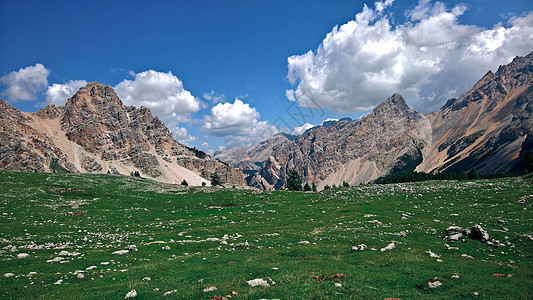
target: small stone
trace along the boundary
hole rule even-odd
[[[341,283],[334,283],[335,287],[340,287],[338,288],[342,287],[342,284]]]
[[[473,293],[474,296],[478,296],[479,294],[479,292],[475,291]]]
[[[368,247],[364,244],[359,244],[361,245],[354,246],[352,247],[352,251],[363,251],[367,249]]]
[[[257,278],[252,280],[247,281],[248,284],[253,287],[259,286],[268,287],[270,286],[268,282],[261,278]]]
[[[151,281],[151,278],[149,277],[145,277],[141,280],[144,281]]]
[[[126,295],[124,299],[131,298],[133,298],[137,296],[137,293],[135,289],[134,289],[130,291],[126,294]]]
[[[203,290],[203,292],[207,293],[208,292],[216,291],[218,289],[214,286],[212,285],[208,287]]]
[[[162,295],[166,297],[167,296],[176,292],[178,291],[176,290],[171,290],[166,292]]]
[[[85,277],[83,273],[78,273],[77,276],[78,279],[84,279],[84,277]]]
[[[489,235],[487,231],[483,229],[480,225],[474,225],[471,229],[469,236],[472,239],[478,240],[482,242],[488,241],[489,239]]]
[[[299,244],[297,245],[306,245],[311,243],[308,241],[301,241],[297,243]]]
[[[462,254],[461,257],[467,259],[473,259],[475,258],[471,256],[466,254]]]
[[[25,258],[26,258],[30,255],[27,253],[19,253],[17,256],[18,259]]]
[[[394,249],[395,248],[395,244],[393,243],[388,244],[386,247],[380,249],[381,252],[383,252]]]
[[[429,288],[436,288],[442,285],[442,284],[438,279],[436,276],[434,279],[430,279],[430,281],[428,283]]]
[[[91,267],[87,267],[86,270],[87,271],[89,271],[97,268],[97,266],[89,266]]]
[[[207,238],[206,241],[209,242],[217,242],[221,240],[218,238]]]
[[[137,252],[138,250],[136,246],[137,245],[129,245],[128,248],[129,251]]]
[[[14,273],[5,273],[4,276],[5,277],[7,278],[15,276]]]
[[[172,249],[167,245],[167,246],[162,247],[162,250],[167,250],[167,251]]]
[[[116,255],[123,255],[129,253],[129,250],[117,250],[119,251],[115,251],[111,254]]]
[[[62,284],[63,280],[59,279],[61,280],[59,280],[54,283],[55,285],[59,285]]]

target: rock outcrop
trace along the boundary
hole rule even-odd
[[[174,140],[171,133],[166,126],[145,107],[138,108],[123,105],[111,86],[93,82],[82,88],[66,102],[65,107],[48,106],[34,113],[25,113],[17,110],[4,101],[0,99],[0,168],[5,170],[50,172],[59,168],[74,172],[126,174],[139,170],[141,176],[171,183],[180,183],[184,179],[191,185],[209,184],[211,174],[216,172],[220,177],[223,184],[245,185],[244,176],[241,170],[220,162],[202,152],[183,145]]]
[[[260,165],[260,170],[248,178],[249,184],[264,189],[281,189],[285,187],[290,170],[296,170],[305,182],[315,182],[320,190],[326,185],[356,184],[368,182],[385,175],[405,171],[434,172],[463,172],[475,168],[481,173],[498,173],[523,168],[525,154],[533,151],[533,52],[525,57],[516,57],[509,65],[501,66],[496,73],[489,72],[468,92],[457,99],[451,99],[438,111],[431,114],[422,114],[409,108],[400,94],[395,94],[378,106],[369,114],[356,121],[344,120],[311,129],[294,140],[279,141],[271,147],[262,161],[252,161],[255,166]],[[217,156],[223,160],[228,156],[223,152]],[[256,149],[259,145],[247,149]],[[240,162],[230,161],[236,165]]]

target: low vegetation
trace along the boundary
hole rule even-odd
[[[345,298],[378,299],[393,297],[404,299],[421,298],[451,299],[466,298],[532,298],[533,284],[533,206],[533,178],[519,177],[458,181],[454,180],[331,188],[322,192],[264,192],[215,187],[193,187],[163,184],[131,176],[60,173],[54,174],[0,172],[0,299],[121,299],[134,290],[139,299],[207,299],[254,299]],[[469,229],[478,223],[491,236],[486,242],[464,236],[453,243],[445,232],[451,225]]]

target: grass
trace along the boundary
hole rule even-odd
[[[193,188],[163,184],[137,178],[111,175],[49,174],[0,172],[0,299],[123,299],[130,290],[135,289],[139,299],[161,298],[166,291],[178,290],[165,298],[172,299],[207,299],[216,295],[226,296],[235,291],[231,299],[327,299],[331,298],[382,299],[387,297],[456,299],[477,297],[500,299],[533,299],[533,195],[531,178],[520,177],[477,181],[434,181],[385,185],[371,185],[329,190],[319,193],[291,192],[259,192],[231,189]],[[470,239],[453,243],[444,240],[445,229],[452,225],[469,227],[480,223],[492,238],[506,245],[498,247]],[[249,286],[246,281],[269,277],[276,283],[268,288]],[[63,250],[81,254],[64,257],[65,263],[48,263]],[[131,251],[124,255],[112,255],[114,251],[126,249],[135,244],[139,252]],[[428,280],[437,276],[443,285],[433,289],[428,287]],[[344,274],[340,279],[334,278],[317,281],[314,276],[323,277],[334,274]],[[352,246],[366,243],[368,250],[351,252]],[[386,252],[376,251],[392,242],[397,248]],[[222,238],[227,234],[226,245],[206,238]],[[441,262],[427,254],[427,249],[439,254]],[[216,292],[202,292],[211,285],[217,286]],[[28,258],[16,258],[18,253],[29,253]],[[84,279],[77,278],[77,270],[83,271]],[[512,277],[493,277],[492,274],[504,274]],[[471,255],[474,259],[461,258],[462,254]],[[13,273],[14,277],[4,277],[5,273]]]

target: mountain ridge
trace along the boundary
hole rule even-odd
[[[93,82],[81,88],[67,101],[64,107],[50,105],[34,113],[27,113],[19,111],[5,101],[0,100],[0,168],[8,170],[49,172],[51,163],[53,159],[62,167],[72,172],[127,174],[138,170],[142,176],[165,182],[179,184],[184,179],[191,185],[209,184],[211,175],[216,172],[224,184],[245,185],[244,176],[241,171],[181,144],[174,140],[169,129],[145,107],[125,106],[116,94],[111,86]]]
[[[381,176],[402,171],[437,172],[462,172],[475,168],[484,173],[508,172],[522,163],[524,152],[533,151],[533,103],[533,52],[524,57],[516,57],[510,64],[500,66],[496,72],[489,71],[467,92],[458,98],[448,100],[440,110],[429,114],[418,113],[409,107],[401,95],[396,93],[380,104],[369,114],[355,121],[338,121],[327,126],[321,126],[310,129],[293,141],[283,141],[273,146],[270,157],[263,161],[253,161],[254,165],[262,167],[247,179],[252,186],[268,189],[280,189],[285,186],[289,171],[294,169],[308,182],[315,182],[320,189],[326,185],[357,184],[371,181]]]

